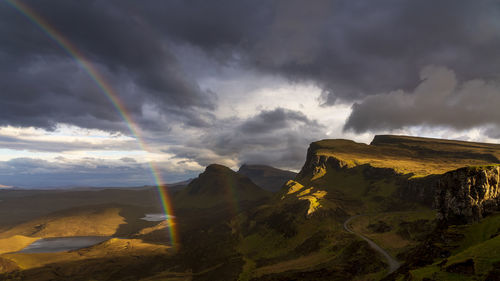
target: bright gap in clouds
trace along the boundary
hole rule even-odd
[[[112,133],[101,130],[93,129],[88,129],[66,124],[57,124],[54,129],[55,130],[49,131],[44,129],[31,127],[18,127],[8,126],[0,127],[0,136],[15,137],[24,140],[40,141],[63,142],[68,142],[83,141],[91,143],[100,143],[107,140],[124,141],[132,141],[134,138],[126,136],[120,133]]]
[[[173,182],[192,177],[202,167],[186,159],[179,159],[171,160],[174,155],[158,150],[145,151],[140,149],[136,139],[122,134],[106,132],[101,130],[92,130],[60,124],[54,130],[50,131],[35,128],[5,127],[0,127],[0,143],[3,147],[0,151],[0,184],[8,186],[29,187],[59,187],[82,186],[134,186],[151,185],[155,183],[148,162],[156,162],[165,182]]]
[[[215,113],[219,119],[234,118],[245,119],[250,118],[260,113],[264,110],[273,110],[277,108],[282,108],[303,113],[309,120],[314,120],[325,127],[323,138],[348,138],[359,142],[370,143],[374,133],[361,133],[344,132],[343,127],[352,110],[353,102],[324,106],[324,91],[318,85],[311,81],[292,82],[288,79],[279,76],[259,75],[251,71],[244,71],[228,67],[221,70],[217,78],[210,77],[203,80],[200,84],[203,88],[217,93],[218,99],[218,106]]]

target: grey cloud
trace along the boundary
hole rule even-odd
[[[297,1],[232,1],[228,0],[206,1],[147,1],[139,5],[134,1],[60,1],[24,1],[44,17],[94,63],[115,88],[134,118],[141,126],[157,131],[165,130],[164,119],[197,127],[215,126],[209,112],[216,107],[216,95],[198,87],[199,75],[217,76],[214,72],[218,64],[252,69],[260,73],[283,76],[291,80],[314,82],[324,90],[324,105],[340,102],[349,102],[373,95],[400,89],[408,92],[418,81],[418,71],[425,65],[433,64],[446,66],[454,70],[459,80],[488,79],[499,74],[500,58],[496,54],[500,46],[500,8],[495,1],[472,2],[463,0],[426,1],[369,1],[325,0],[309,3]],[[0,85],[4,107],[0,108],[2,124],[50,127],[55,123],[64,121],[81,126],[125,131],[125,127],[118,113],[78,67],[70,68],[67,54],[24,17],[2,1],[0,5],[1,74],[5,77]],[[54,69],[42,68],[46,75],[29,72],[36,60],[47,62],[50,66],[66,59],[66,66]],[[144,119],[143,104],[153,104],[165,118],[157,121]],[[190,50],[210,59],[211,65],[187,64]]]
[[[22,150],[32,152],[64,152],[80,150],[106,150],[110,149],[117,150],[123,150],[125,151],[138,149],[138,145],[136,140],[113,140],[103,141],[99,143],[94,143],[82,141],[66,141],[62,140],[58,141],[50,141],[31,139],[24,139],[16,137],[0,135],[0,147],[5,149]]]
[[[117,186],[121,187],[134,186],[151,185],[155,184],[151,171],[148,165],[144,163],[122,162],[92,158],[87,158],[76,162],[61,158],[57,159],[58,161],[51,161],[28,158],[17,158],[7,161],[0,161],[0,179],[2,185],[6,185],[22,187],[59,187],[82,186]],[[169,177],[164,179],[167,182],[174,182],[192,177],[196,174],[189,170],[181,171],[164,163],[158,163],[163,175],[169,175]],[[176,176],[172,176],[175,172]]]
[[[430,66],[423,69],[421,73],[421,82],[411,93],[400,90],[388,93],[371,96],[360,102],[353,105],[352,112],[345,125],[345,129],[351,129],[358,133],[368,131],[399,129],[410,126],[416,126],[420,125],[449,127],[460,130],[476,127],[493,126],[500,127],[500,112],[497,107],[500,102],[500,83],[494,80],[490,81],[479,79],[470,80],[460,83],[454,71],[443,67]],[[492,129],[489,136],[494,136]]]
[[[224,125],[208,132],[198,140],[194,140],[184,145],[172,148],[167,152],[174,153],[176,157],[193,159],[203,166],[216,162],[223,164],[236,166],[245,163],[256,163],[273,165],[282,168],[299,169],[305,158],[305,152],[310,142],[324,137],[324,126],[315,121],[310,119],[301,112],[280,108],[272,110],[265,110],[256,115],[245,120],[236,119],[220,121]]]
[[[314,122],[309,120],[303,113],[295,111],[286,110],[282,108],[278,108],[270,111],[266,110],[262,111],[260,114],[244,122],[239,128],[240,131],[251,134],[255,133],[260,134],[274,131],[287,128],[294,123],[309,124],[313,124]]]
[[[500,139],[500,125],[493,125],[491,126],[487,126],[485,130],[484,131],[485,135],[491,138],[496,139]]]
[[[120,159],[122,161],[126,163],[134,163],[138,162],[134,159],[129,157],[124,157]]]
[[[57,1],[51,2],[23,1],[52,25],[88,59],[116,92],[133,118],[143,127],[155,130],[165,129],[144,119],[143,104],[154,104],[162,115],[187,124],[200,124],[192,119],[198,109],[214,109],[214,94],[202,91],[196,82],[187,75],[171,52],[170,44],[159,30],[139,17],[134,17],[126,11],[105,1],[80,2],[72,1]],[[97,128],[127,132],[126,127],[118,112],[85,71],[59,46],[25,17],[4,2],[0,6],[0,15],[2,19],[0,53],[1,64],[0,71],[3,77],[0,84],[2,99],[0,106],[0,125],[31,126],[50,128],[57,123],[63,122],[89,128]]]
[[[313,80],[325,90],[325,104],[333,104],[339,100],[350,101],[360,99],[366,96],[398,89],[409,90],[415,83],[419,69],[426,65],[437,64],[453,68],[461,79],[474,79],[498,74],[500,60],[495,52],[500,48],[499,23],[500,7],[493,1],[472,2],[463,0],[428,1],[336,1],[316,1],[312,3],[297,1],[218,1],[208,3],[204,1],[171,1],[164,5],[168,15],[162,18],[154,15],[151,20],[177,41],[189,43],[224,61],[234,62],[267,73],[282,75],[293,80]],[[161,13],[162,9],[158,9],[153,15]],[[183,17],[186,13],[195,17]],[[151,13],[146,5],[146,13]]]

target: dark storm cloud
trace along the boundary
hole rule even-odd
[[[203,128],[216,126],[217,120],[212,111],[217,105],[216,93],[200,88],[198,75],[217,76],[216,65],[228,65],[265,74],[279,75],[295,81],[312,81],[323,89],[324,104],[359,101],[369,97],[369,103],[382,103],[380,94],[399,90],[410,92],[419,82],[418,73],[426,65],[439,65],[454,70],[459,84],[476,79],[491,81],[498,78],[500,62],[497,52],[500,48],[500,6],[495,0],[467,1],[463,0],[423,1],[369,1],[327,0],[313,1],[216,0],[166,1],[60,1],[23,1],[40,14],[85,54],[120,94],[127,108],[142,127],[157,131],[168,130],[168,124],[181,123],[186,126]],[[125,130],[119,115],[85,73],[52,41],[35,26],[5,3],[0,2],[0,60],[1,83],[0,124],[48,127],[60,122],[109,130]],[[416,113],[412,118],[420,123],[457,125],[452,120],[423,117]],[[187,50],[195,50],[214,65],[201,65],[186,63],[192,54]],[[362,115],[355,113],[346,126],[361,131],[368,129],[353,124],[362,122]],[[161,118],[151,119],[144,111],[146,105],[159,113]],[[401,118],[403,107],[392,111],[394,118]],[[472,124],[483,124],[489,120],[484,118]],[[487,106],[480,99],[475,107]]]
[[[166,1],[164,18],[158,15],[162,10],[145,6],[141,12],[152,15],[151,22],[165,31],[169,38],[195,46],[225,63],[235,63],[265,73],[276,74],[298,81],[313,81],[323,89],[324,105],[331,105],[337,102],[349,102],[362,100],[368,97],[368,101],[354,107],[354,112],[345,127],[361,132],[373,129],[393,129],[411,125],[430,125],[449,126],[460,129],[500,122],[496,114],[492,113],[488,99],[475,97],[472,92],[450,107],[448,103],[454,98],[431,98],[429,93],[426,98],[434,101],[425,108],[416,100],[421,109],[416,110],[400,95],[393,104],[380,94],[401,90],[410,93],[420,81],[418,73],[427,65],[439,65],[453,70],[459,85],[470,85],[469,81],[485,80],[489,84],[486,95],[496,98],[496,94],[489,94],[500,74],[500,57],[496,54],[500,47],[500,5],[495,1],[375,1],[324,1],[311,3],[303,1]],[[366,110],[371,106],[379,105],[383,108],[392,104],[391,110]],[[476,114],[469,118],[455,118],[459,112],[467,112],[461,115]],[[433,113],[429,108],[440,110],[446,109],[446,113]],[[471,98],[475,109],[469,107]],[[438,96],[445,94],[433,91]],[[186,13],[194,17],[185,17]]]
[[[246,121],[240,126],[239,126],[238,130],[246,134],[261,134],[270,132],[274,132],[281,129],[285,129],[294,123],[300,123],[306,125],[314,125],[318,126],[318,124],[308,119],[303,113],[295,111],[287,110],[282,108],[278,108],[270,111],[266,110],[262,111],[260,114]]]
[[[140,18],[136,18],[122,10],[103,1],[78,2],[74,1],[25,1],[25,3],[38,13],[84,54],[118,93],[120,98],[136,120],[144,127],[151,125],[143,117],[143,104],[153,104],[160,113],[174,116],[173,120],[200,125],[199,120],[191,120],[197,109],[213,109],[215,96],[200,89],[196,81],[189,78],[180,67],[176,58],[172,53],[164,34]],[[4,2],[0,6],[0,16],[2,20],[0,27],[0,58],[2,62],[0,69],[2,77],[0,88],[2,99],[0,107],[0,125],[33,126],[50,128],[59,122],[74,124],[82,127],[99,128],[110,130],[125,130],[123,123],[117,111],[90,78],[68,54],[30,21]]]
[[[310,120],[302,112],[279,108],[272,110],[265,110],[256,115],[245,120],[225,120],[223,127],[212,130],[199,139],[188,143],[184,146],[174,147],[167,152],[174,153],[178,158],[185,158],[192,159],[202,166],[208,165],[216,162],[229,165],[237,165],[245,163],[256,163],[273,165],[284,168],[298,169],[305,158],[305,152],[310,142],[324,137],[324,127],[314,120]]]
[[[398,89],[409,89],[415,84],[417,75],[423,66],[431,64],[443,65],[454,69],[462,80],[498,74],[500,58],[495,55],[500,46],[500,8],[495,1],[391,1],[324,1],[311,2],[299,1],[165,1],[161,10],[145,6],[142,11],[152,15],[151,21],[165,30],[165,33],[179,41],[192,44],[228,60],[237,60],[263,71],[280,74],[293,79],[306,79],[315,81],[325,89],[326,103],[331,104],[339,97],[348,100],[361,98],[367,95]]]
[[[471,80],[460,83],[452,70],[442,67],[430,66],[423,69],[420,76],[422,81],[412,92],[406,92],[401,90],[388,93],[371,96],[359,103],[354,104],[352,112],[345,125],[345,129],[350,129],[359,132],[393,129],[401,129],[405,127],[422,125],[435,126],[444,126],[462,130],[486,125],[500,127],[500,111],[497,107],[500,103],[500,83],[496,81],[487,81],[479,79]],[[498,137],[493,128],[487,134],[491,137]]]

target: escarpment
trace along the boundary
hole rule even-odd
[[[335,168],[341,168],[348,167],[347,163],[333,156],[323,155],[316,153],[316,149],[313,142],[308,149],[305,163],[298,175],[298,178],[308,178],[312,180],[319,178],[325,174],[328,166]]]
[[[418,202],[430,207],[433,206],[435,199],[435,192],[438,180],[442,175],[428,175],[430,176],[414,178],[406,179],[401,180],[401,187],[398,191],[398,197],[408,201]]]
[[[384,210],[394,207],[395,200],[422,204],[430,207],[436,203],[436,189],[443,174],[453,170],[468,166],[481,166],[499,163],[500,155],[500,145],[402,136],[376,136],[370,144],[359,143],[349,140],[342,139],[322,140],[311,143],[307,151],[306,160],[295,181],[303,185],[305,189],[312,187],[329,192],[328,198],[343,198],[342,204],[350,200],[358,201],[358,205],[370,205],[369,201],[388,205],[380,208]],[[399,203],[399,208],[403,208],[404,203]],[[356,211],[366,211],[361,208]]]
[[[449,223],[458,224],[478,222],[482,218],[488,214],[500,210],[500,185],[499,187],[500,166],[494,164],[493,166],[475,167],[467,167],[452,171],[445,174],[438,181],[435,200],[435,205],[438,211],[438,219]]]
[[[393,162],[404,158],[410,152],[400,153],[401,157],[395,154],[389,155],[387,147],[381,149],[373,145],[360,144],[349,140],[324,140],[312,143],[308,149],[305,163],[295,180],[302,182],[306,182],[320,180],[329,172],[335,171],[344,174],[355,174],[369,182],[384,180],[394,181],[398,188],[393,195],[405,200],[422,203],[426,205],[431,206],[434,200],[434,192],[437,180],[437,175],[430,175],[423,177],[412,177],[413,173],[406,173],[398,169],[397,163]],[[331,182],[331,186],[337,183]]]

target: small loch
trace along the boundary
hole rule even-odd
[[[174,216],[170,216],[163,213],[151,213],[149,214],[145,214],[145,217],[141,218],[142,220],[149,221],[162,221],[166,220],[170,218],[175,218]]]
[[[110,237],[104,236],[76,236],[72,237],[65,237],[45,238],[37,240],[26,247],[17,253],[51,253],[64,252],[89,247],[96,244],[103,242],[111,238]]]

